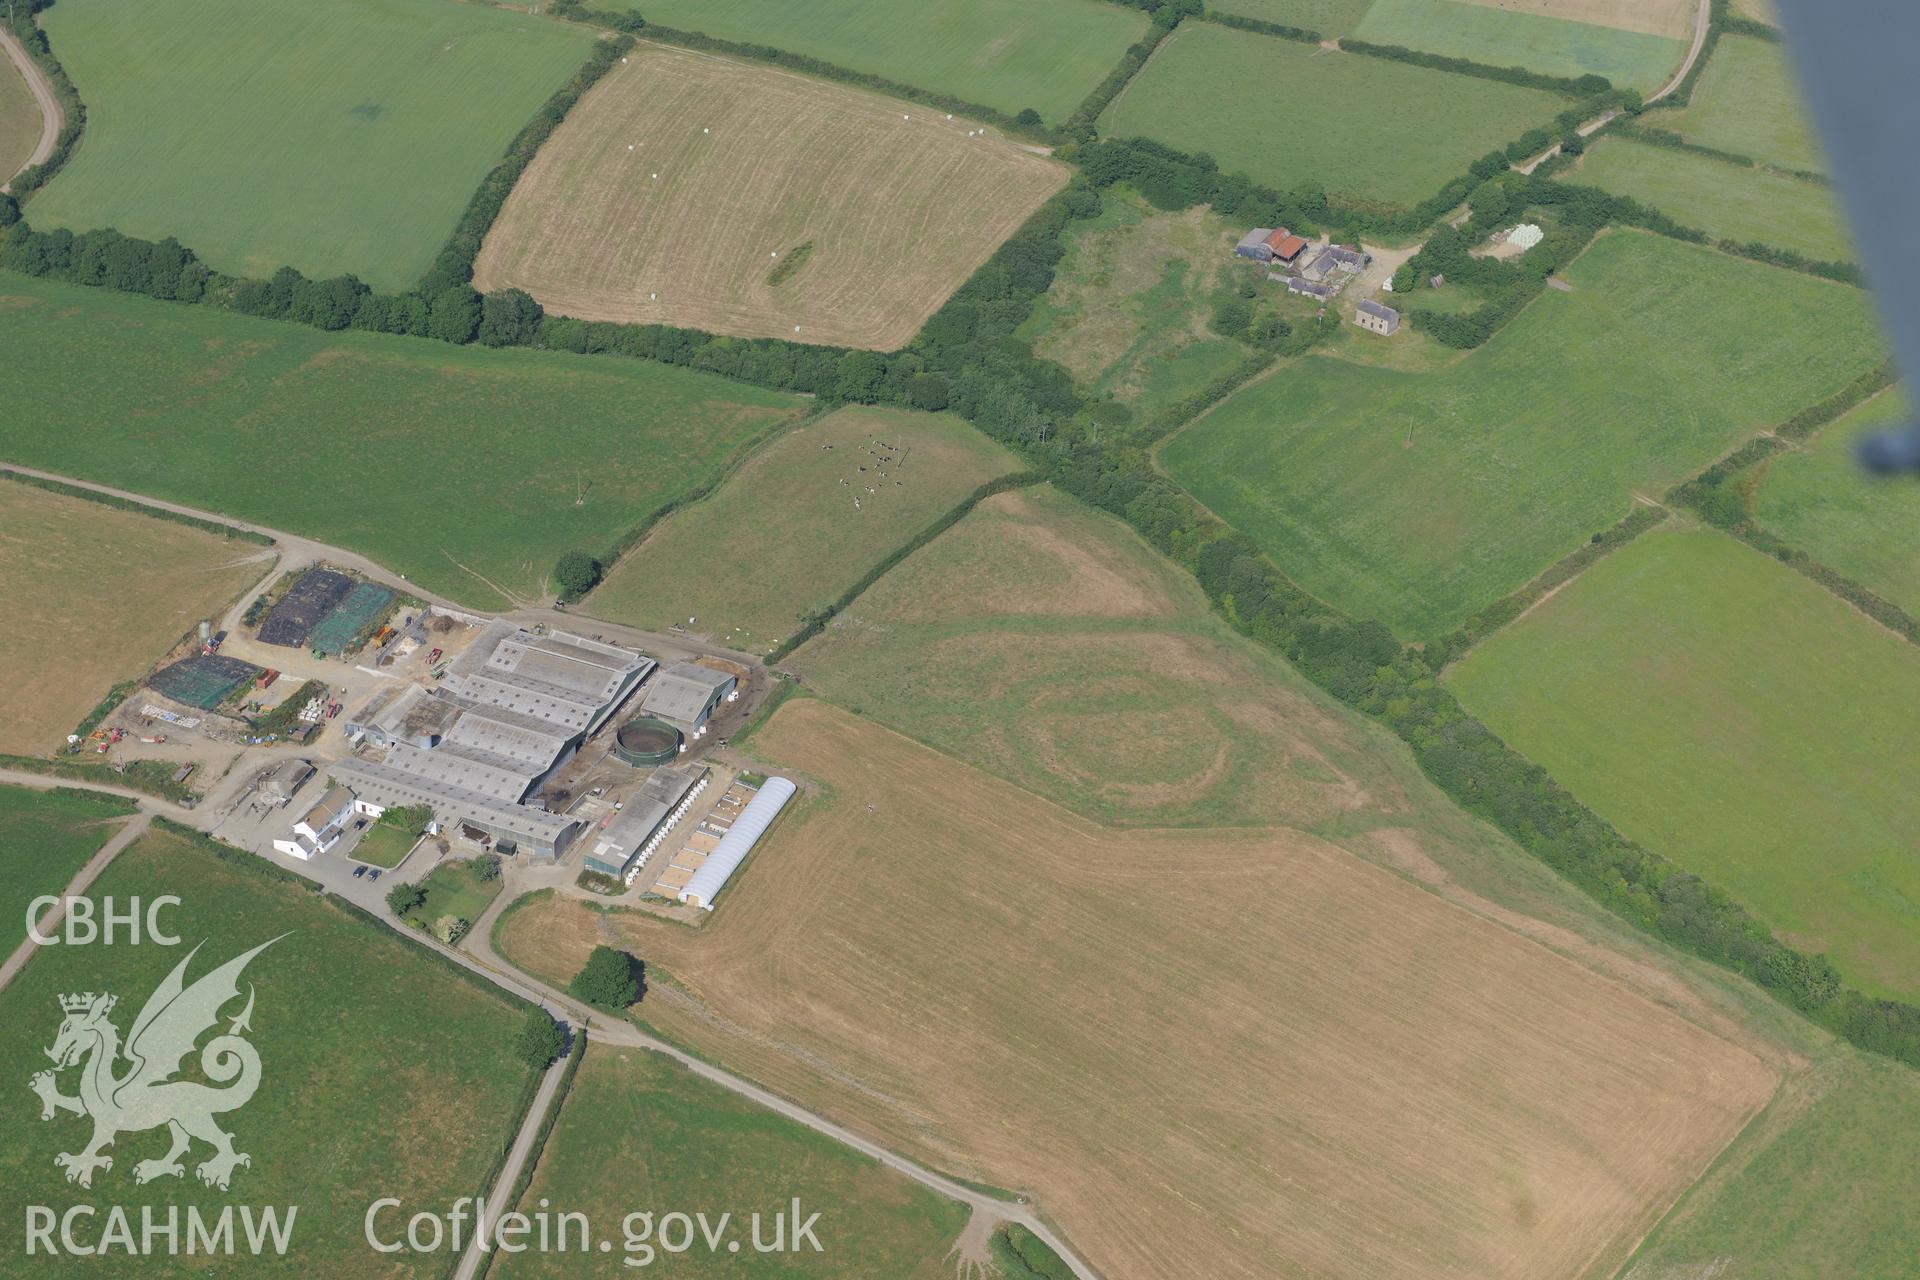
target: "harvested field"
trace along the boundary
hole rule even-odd
[[[520,287],[556,313],[583,319],[672,324],[720,333],[889,350],[902,346],[961,283],[1068,177],[1064,167],[943,113],[779,70],[644,44],[589,92],[529,165],[488,236],[475,268],[477,288]],[[789,274],[778,270],[782,259],[806,246],[805,260]]]
[[[1911,1209],[1920,1199],[1920,1164],[1911,1157],[1920,1142],[1920,1073],[1893,1061],[1836,1045],[1806,1071],[1790,1078],[1773,1101],[1636,1253],[1621,1280],[1894,1280],[1915,1274],[1920,1255],[1920,1220]]]
[[[1038,356],[1060,362],[1094,396],[1113,396],[1143,418],[1206,387],[1246,359],[1251,349],[1240,340],[1217,336],[1209,326],[1213,299],[1231,268],[1250,273],[1258,269],[1230,254],[1243,229],[1235,229],[1206,205],[1173,214],[1154,210],[1142,200],[1108,190],[1098,219],[1073,224],[1067,254],[1056,269],[1054,283],[1020,333],[1033,340]]]
[[[1521,66],[1535,72],[1572,78],[1590,74],[1604,75],[1617,86],[1651,92],[1670,79],[1689,49],[1692,28],[1689,20],[1684,36],[1651,33],[1576,19],[1556,10],[1597,6],[1487,4],[1478,0],[1375,0],[1353,36],[1377,44],[1397,45],[1500,67]]]
[[[24,78],[11,58],[0,52],[0,185],[4,184],[29,161],[41,133],[43,115]]]
[[[803,398],[654,362],[446,344],[432,340],[316,329],[9,274],[0,277],[0,376],[17,404],[0,435],[0,457],[295,531],[367,555],[425,590],[493,610],[546,596],[555,560],[572,548],[601,556],[650,513],[711,481],[749,448],[803,410]]]
[[[55,749],[116,682],[139,678],[200,620],[212,617],[269,568],[264,547],[227,540],[186,526],[0,479],[0,596],[12,616],[33,623],[0,628],[0,754],[36,754]]]
[[[905,84],[989,106],[1012,115],[1029,106],[1051,122],[1063,121],[1118,63],[1125,49],[1147,33],[1146,14],[1095,0],[922,0],[910,6],[891,0],[725,0],[647,0],[639,5],[649,22],[798,53]]]
[[[1546,290],[1485,345],[1432,372],[1401,373],[1315,355],[1242,390],[1165,445],[1158,456],[1168,471],[1222,518],[1247,534],[1301,585],[1353,614],[1379,619],[1408,637],[1435,635],[1522,584],[1625,515],[1638,495],[1660,495],[1751,434],[1834,392],[1874,365],[1881,347],[1869,298],[1858,290],[1637,231],[1606,232],[1563,272],[1573,291]]]
[[[800,764],[825,787],[790,815],[703,931],[546,898],[506,918],[502,942],[535,971],[568,976],[596,942],[615,935],[673,976],[647,999],[645,1018],[779,1090],[967,1176],[1029,1190],[1104,1273],[1132,1280],[1294,1276],[1556,1278],[1607,1271],[1770,1095],[1774,1076],[1755,1058],[1582,968],[1299,831],[1124,832],[1098,827],[815,700],[789,701],[755,740],[757,750]]]
[[[1750,168],[1675,149],[1641,143],[1627,137],[1609,137],[1591,145],[1567,180],[1632,198],[1720,239],[1778,244],[1813,259],[1852,260],[1856,255],[1836,192],[1822,184],[1766,169]]]
[[[1822,430],[1817,439],[1771,461],[1752,495],[1752,510],[1760,523],[1795,547],[1920,617],[1920,559],[1912,531],[1920,528],[1920,488],[1907,477],[1881,478],[1863,472],[1852,453],[1863,437],[1910,419],[1906,398],[1896,390],[1871,400]]]
[[[87,106],[85,144],[32,203],[32,223],[41,230],[111,228],[153,241],[172,235],[218,270],[264,278],[287,264],[316,279],[349,272],[388,292],[412,286],[431,264],[484,176],[535,111],[586,58],[593,37],[583,29],[486,6],[400,0],[313,4],[300,0],[178,0],[162,6],[133,0],[74,0],[46,10],[40,22]]]
[[[831,604],[885,558],[948,512],[981,483],[1018,469],[1018,460],[957,417],[851,406],[780,437],[753,457],[712,496],[669,517],[612,570],[584,607],[595,616],[656,629],[678,623],[744,651],[765,652],[797,630],[804,612]]]
[[[1100,131],[1110,137],[1146,136],[1188,152],[1207,152],[1223,169],[1286,190],[1309,177],[1339,199],[1377,206],[1409,207],[1431,196],[1487,151],[1503,147],[1532,127],[1548,125],[1568,102],[1558,94],[1361,55],[1331,52],[1309,45],[1203,22],[1182,24],[1101,116]]]
[[[1651,123],[1680,132],[1691,141],[1788,169],[1822,172],[1825,166],[1786,46],[1749,36],[1728,36],[1719,40],[1693,91],[1690,104],[1677,112],[1658,111],[1646,118]]]
[[[1355,730],[1286,665],[1220,624],[1187,574],[1157,556],[1126,526],[1048,487],[994,496],[889,573],[786,663],[821,694],[1102,823],[1167,826],[1285,823],[1305,827],[1408,821],[1407,802],[1370,735]]]
[[[531,1215],[542,1200],[588,1214],[594,1222],[616,1222],[639,1206],[667,1206],[717,1222],[729,1212],[741,1253],[694,1251],[671,1259],[670,1275],[688,1280],[805,1280],[956,1280],[955,1258],[949,1256],[968,1219],[968,1210],[813,1131],[697,1077],[671,1060],[643,1050],[592,1043],[520,1207]],[[757,1257],[747,1253],[750,1214],[762,1214],[771,1238],[771,1216],[795,1198],[823,1215],[817,1231],[823,1251]],[[614,1273],[584,1266],[576,1255],[529,1253],[503,1257],[493,1273],[507,1280]]]
[[[1828,954],[1848,980],[1869,994],[1914,1000],[1920,991],[1920,795],[1913,787],[1912,726],[1920,721],[1920,649],[1869,621],[1821,586],[1716,530],[1667,528],[1649,532],[1602,560],[1533,611],[1468,654],[1447,677],[1461,701],[1498,734],[1625,833],[1731,894],[1805,952]]]
[[[40,948],[0,996],[0,1018],[11,1032],[0,1047],[0,1071],[18,1083],[19,1099],[0,1116],[0,1212],[20,1223],[27,1205],[100,1204],[97,1217],[75,1221],[89,1243],[107,1231],[107,1204],[124,1206],[138,1245],[144,1206],[164,1225],[167,1205],[194,1205],[213,1219],[225,1205],[299,1207],[286,1258],[242,1256],[215,1266],[187,1252],[185,1212],[176,1255],[159,1236],[151,1257],[115,1248],[76,1266],[28,1256],[22,1232],[0,1237],[0,1274],[85,1274],[109,1280],[272,1274],[344,1280],[388,1280],[445,1275],[446,1254],[386,1255],[370,1250],[362,1228],[372,1199],[393,1195],[412,1208],[445,1208],[454,1197],[474,1195],[515,1128],[529,1073],[513,1048],[527,1008],[256,857],[157,825],[118,856],[89,892],[121,902],[177,893],[182,902],[164,917],[184,945]],[[235,1169],[226,1193],[202,1187],[194,1168],[212,1149],[196,1141],[181,1175],[136,1182],[136,1165],[166,1154],[167,1134],[153,1129],[122,1132],[108,1151],[113,1167],[95,1172],[90,1190],[68,1183],[53,1156],[83,1148],[90,1126],[69,1113],[44,1122],[25,1087],[61,1028],[61,994],[96,990],[119,997],[110,1020],[126,1037],[145,1000],[198,943],[187,981],[277,937],[244,971],[241,997],[221,1003],[223,1031],[255,991],[247,1038],[260,1059],[259,1086],[247,1105],[218,1118],[252,1163]],[[377,1224],[384,1239],[404,1230],[404,1214],[390,1214]],[[63,1093],[74,1093],[77,1072],[68,1069],[57,1080]],[[202,1058],[189,1053],[183,1074],[193,1079]]]

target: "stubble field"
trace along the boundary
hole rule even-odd
[[[1241,391],[1162,448],[1162,465],[1217,514],[1250,536],[1303,586],[1349,612],[1383,621],[1404,635],[1430,637],[1524,583],[1628,512],[1637,495],[1655,499],[1752,433],[1831,393],[1874,365],[1881,349],[1869,301],[1861,291],[1633,230],[1606,233],[1562,273],[1572,291],[1546,290],[1486,345],[1433,372],[1399,373],[1313,356]]]
[[[1619,1258],[1772,1092],[1773,1074],[1754,1057],[1575,965],[1305,834],[1282,829],[1124,833],[1094,825],[813,699],[788,702],[756,739],[756,749],[804,767],[824,788],[786,818],[702,931],[546,898],[506,919],[501,940],[516,960],[556,976],[573,973],[595,943],[615,936],[670,974],[643,1007],[647,1019],[775,1088],[970,1177],[1038,1192],[1040,1204],[1107,1274],[1140,1278],[1317,1276],[1547,1278],[1588,1274]]]
[[[758,452],[708,498],[671,515],[611,571],[583,607],[594,616],[656,629],[679,623],[743,651],[765,652],[798,630],[802,613],[832,603],[890,554],[945,514],[982,483],[1020,468],[1018,460],[958,417],[853,406],[785,434]]]
[[[530,163],[488,236],[476,266],[477,288],[523,288],[554,312],[583,319],[672,324],[720,333],[889,350],[902,346],[958,286],[1068,177],[1063,167],[944,113],[774,69],[643,44],[593,88]]]
[[[262,277],[287,264],[315,279],[350,272],[383,291],[410,287],[429,266],[482,179],[541,103],[585,60],[592,37],[586,30],[488,7],[419,0],[181,0],[161,6],[130,0],[64,0],[39,20],[87,106],[85,143],[51,184],[33,197],[31,219],[41,230],[112,228],[154,241],[172,235],[218,270]]]
[[[1405,803],[1369,738],[1329,711],[1290,667],[1231,632],[1211,614],[1195,584],[1119,522],[1047,487],[994,496],[886,575],[786,663],[822,695],[1097,821],[1122,825],[1193,826],[1284,823],[1305,827],[1406,822]]]
[[[1920,799],[1912,786],[1911,726],[1920,721],[1920,649],[1871,622],[1811,580],[1716,531],[1696,528],[1651,531],[1601,561],[1526,616],[1470,653],[1447,677],[1463,703],[1508,742],[1628,835],[1733,895],[1804,951],[1828,953],[1850,982],[1873,994],[1911,1000],[1920,995]]]
[[[0,753],[33,754],[54,750],[116,682],[138,678],[197,622],[212,617],[270,568],[269,550],[252,543],[230,541],[199,530],[0,478],[0,595],[16,618],[32,622],[0,629]]]

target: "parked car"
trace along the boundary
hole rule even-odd
[[[357,865],[353,872],[353,877],[358,878],[363,877],[369,869],[363,865]]]
[[[371,881],[377,881],[382,874],[381,870],[376,868],[369,871],[368,878]]]

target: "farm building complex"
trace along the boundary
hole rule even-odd
[[[480,841],[550,859],[563,852],[579,820],[549,813],[527,801],[619,707],[657,664],[639,653],[567,633],[536,634],[496,621],[459,657],[437,690],[411,684],[379,694],[346,723],[349,740],[384,753],[380,759],[354,758],[333,766],[334,779],[351,788],[363,812],[378,812],[390,807],[426,805],[442,822],[471,832]]]

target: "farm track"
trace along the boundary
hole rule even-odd
[[[0,43],[19,70],[40,109],[42,120],[41,134],[34,149],[22,169],[43,163],[52,155],[59,135],[64,126],[64,112],[49,80],[11,32],[0,27]],[[0,185],[0,193],[8,190],[14,174],[10,174],[6,183]]]
[[[1691,71],[1702,51],[1710,25],[1710,0],[1699,0],[1699,6],[1695,14],[1693,39],[1687,56],[1669,81],[1658,90],[1643,100],[1649,104],[1659,101],[1674,92]],[[1579,127],[1578,132],[1582,138],[1589,137],[1618,117],[1621,113],[1617,108],[1606,112],[1594,120]],[[1557,143],[1518,168],[1520,173],[1531,175],[1538,166],[1560,154],[1561,147]]]

